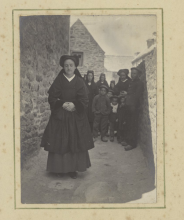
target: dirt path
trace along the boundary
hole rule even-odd
[[[115,142],[102,143],[99,139],[95,144],[95,148],[89,151],[92,166],[84,173],[79,173],[78,178],[74,180],[66,175],[63,177],[57,177],[56,175],[46,172],[47,154],[42,148],[39,154],[28,162],[22,171],[22,203],[32,204],[59,203],[125,203],[131,201],[140,199],[143,193],[149,192],[154,189],[154,180],[150,175],[145,163],[141,149],[139,147],[133,150],[126,152],[122,146]]]

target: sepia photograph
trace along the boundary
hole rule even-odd
[[[152,204],[157,203],[157,73],[157,14],[128,14],[126,15],[32,15],[19,17],[20,67],[20,109],[21,199],[21,204],[123,204],[127,203],[144,204]]]

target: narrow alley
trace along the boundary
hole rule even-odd
[[[114,143],[108,141],[107,143],[101,142],[99,138],[95,143],[95,148],[89,151],[92,166],[84,173],[79,173],[77,179],[71,179],[67,174],[63,177],[59,177],[46,171],[47,156],[47,152],[41,149],[39,154],[31,159],[25,166],[22,172],[21,192],[22,194],[22,203],[33,204],[72,203],[125,203],[140,199],[142,195],[155,189],[154,184],[154,180],[151,176],[147,167],[140,147],[130,151],[125,151],[123,147],[115,141]],[[155,203],[156,201],[156,197],[149,201]]]

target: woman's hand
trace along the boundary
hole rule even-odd
[[[120,95],[127,95],[127,92],[126,91],[122,91],[121,90]]]
[[[71,102],[66,102],[63,104],[63,108],[68,111],[71,111],[72,112],[76,110],[75,105]]]

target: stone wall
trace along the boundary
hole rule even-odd
[[[142,70],[142,74],[140,77],[141,79],[144,83],[144,91],[141,106],[140,112],[139,131],[139,144],[142,149],[147,162],[148,166],[154,177],[155,177],[156,157],[156,103],[156,98],[157,86],[156,82],[157,70],[157,62],[156,49],[155,49],[143,59],[145,60],[139,64],[139,68],[143,69]]]
[[[70,16],[30,16],[24,17],[24,16],[20,18],[20,74],[21,78],[20,85],[20,96],[21,104],[20,102],[21,120],[21,160],[23,165],[29,156],[36,154],[39,149],[41,137],[46,126],[50,115],[50,108],[48,102],[48,96],[47,92],[54,79],[60,71],[59,60],[61,55],[69,53],[69,28]]]
[[[72,26],[70,30],[70,52],[83,52],[83,65],[78,67],[79,70],[82,75],[86,74],[88,70],[93,70],[95,74],[95,81],[99,80],[99,75],[104,72],[104,52],[94,39],[92,36],[80,20],[78,19]]]

